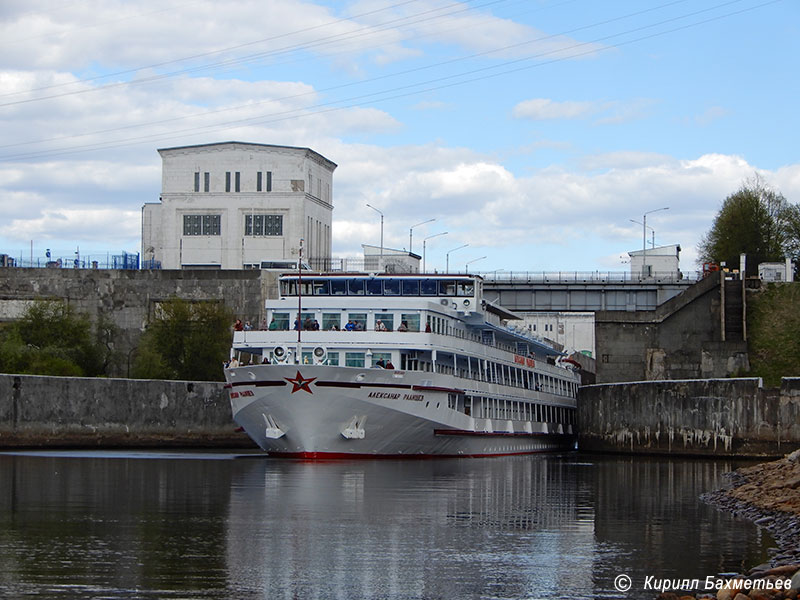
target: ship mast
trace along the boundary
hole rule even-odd
[[[304,239],[300,238],[299,244],[298,267],[298,281],[297,285],[298,301],[297,328],[297,343],[295,353],[295,363],[299,365],[301,362],[301,332],[303,327],[302,316],[302,264]]]

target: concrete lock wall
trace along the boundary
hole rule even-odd
[[[177,446],[256,447],[246,434],[239,432],[231,416],[230,402],[222,383],[204,382],[57,377],[17,375],[0,375],[0,447],[151,447]]]
[[[257,270],[226,271],[222,270],[119,270],[2,268],[0,272],[0,321],[18,320],[32,301],[39,299],[62,300],[75,308],[77,312],[86,313],[95,322],[101,315],[109,319],[120,329],[114,340],[114,347],[124,359],[111,375],[128,377],[134,353],[143,329],[152,318],[157,304],[174,296],[190,301],[221,301],[244,321],[249,320],[256,328],[264,317],[264,300],[277,294],[275,273]]]
[[[579,392],[578,411],[579,448],[584,451],[722,456],[781,456],[800,447],[800,378],[784,378],[780,390],[765,390],[757,378],[719,379],[635,382],[620,384],[601,384],[582,387]]]
[[[746,341],[723,339],[720,286],[721,274],[707,277],[652,311],[602,311],[595,314],[597,361],[597,383],[605,383],[648,380],[710,378],[726,377],[739,371],[746,371],[749,367]]]

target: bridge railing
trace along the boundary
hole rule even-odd
[[[627,271],[607,271],[571,272],[561,271],[557,272],[537,271],[488,271],[476,273],[490,283],[630,283],[664,283],[695,282],[702,278],[702,273],[695,272],[685,273],[679,271],[675,272],[652,273],[648,276]]]

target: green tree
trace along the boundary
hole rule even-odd
[[[97,376],[107,374],[106,369],[111,362],[113,349],[100,343],[88,316],[76,313],[72,307],[64,302],[40,300],[30,304],[20,320],[6,325],[0,334],[0,369],[4,372],[49,375],[82,376]]]
[[[141,339],[133,369],[133,376],[140,378],[174,379],[211,381],[223,379],[222,362],[228,357],[231,341],[231,330],[232,314],[223,304],[215,302],[190,302],[177,298],[172,298],[159,305],[156,316]]]
[[[702,239],[698,247],[699,259],[703,262],[726,263],[730,268],[739,264],[739,256],[743,253],[747,255],[747,275],[757,274],[759,263],[782,260],[792,243],[791,232],[787,226],[787,219],[792,209],[783,195],[768,186],[758,177],[744,183],[740,189],[727,197],[715,219],[711,229]]]

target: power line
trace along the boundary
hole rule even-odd
[[[270,124],[294,118],[313,116],[401,98],[479,81],[560,62],[666,35],[761,8],[782,1],[770,0],[759,4],[676,27],[642,36],[598,49],[591,46],[600,42],[692,17],[743,1],[731,0],[714,6],[650,24],[597,38],[593,40],[523,58],[505,62],[499,65],[484,67],[440,78],[418,82],[372,93],[317,104],[309,108],[294,109],[277,113],[155,134],[149,134],[120,140],[89,144],[59,150],[34,152],[3,157],[4,160],[19,160],[78,153],[111,148],[134,146],[143,143],[174,138],[178,135],[191,136],[226,130],[236,126]],[[565,51],[573,51],[573,53],[530,65],[517,66],[500,71],[496,70]],[[449,79],[450,83],[441,83]]]
[[[92,93],[114,88],[153,82],[189,73],[249,62],[253,60],[314,48],[344,37],[355,37],[354,33],[363,32],[359,35],[373,35],[385,30],[369,26],[360,28],[351,32],[336,34],[300,44],[291,45],[268,51],[197,66],[129,81],[111,83],[97,87],[2,103],[0,107],[4,107],[41,101],[77,94]],[[341,19],[267,38],[257,40],[216,50],[135,68],[78,80],[15,92],[0,94],[0,98],[17,96],[23,94],[61,88],[130,74],[187,61],[230,52],[243,48],[343,23],[419,1],[421,0],[408,0],[390,6],[359,14],[346,19]],[[462,7],[464,3],[456,3],[447,6],[429,10],[411,16],[391,20],[380,24],[380,27],[409,20],[417,16],[441,11],[452,6]],[[477,7],[479,8],[507,1],[508,0],[492,0]],[[445,16],[471,10],[474,8],[460,8],[444,15]],[[442,18],[442,15],[411,22],[411,24]]]
[[[506,46],[417,67],[354,82],[347,83],[302,93],[285,96],[248,104],[202,112],[186,116],[95,131],[86,133],[39,140],[0,145],[0,148],[6,148],[71,139],[149,126],[162,125],[167,123],[191,119],[195,119],[210,115],[234,111],[261,105],[299,99],[305,97],[356,86],[362,86],[366,84],[427,70],[438,67],[502,52],[576,33],[585,30],[638,16],[670,6],[687,2],[689,0],[673,0],[658,6],[630,13],[610,19]],[[743,0],[732,0],[738,2]]]

